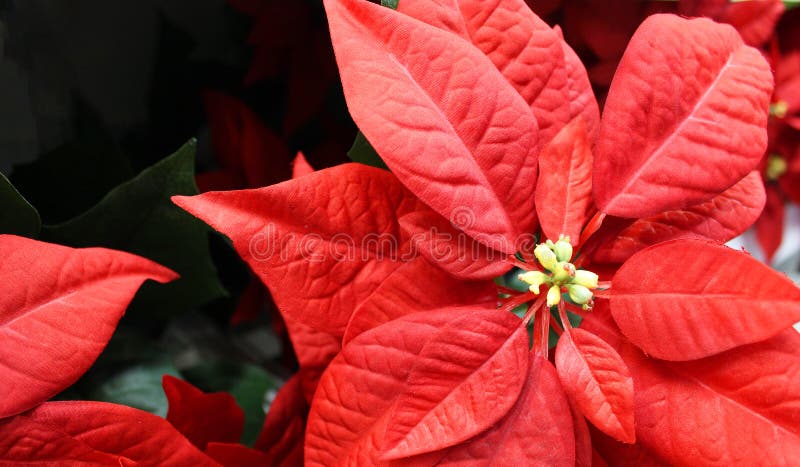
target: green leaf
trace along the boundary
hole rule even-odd
[[[37,211],[14,187],[8,179],[1,173],[0,174],[0,215],[0,233],[11,234],[35,238],[38,236],[41,228],[41,220]]]
[[[394,10],[396,10],[398,6],[398,0],[381,0],[381,5],[390,8]]]
[[[157,361],[146,363],[131,367],[113,376],[90,392],[89,399],[94,400],[115,403],[137,408],[160,416],[165,418],[168,408],[168,402],[162,388],[162,378],[164,374],[180,377],[178,371],[169,360],[163,359]]]
[[[194,195],[198,193],[194,180],[194,159],[196,140],[191,140],[175,153],[144,171],[135,178],[115,188],[95,206],[79,216],[59,225],[45,226],[41,232],[44,240],[76,247],[101,246],[131,252],[153,260],[178,272],[182,278],[169,284],[146,283],[131,306],[130,316],[134,310],[142,310],[144,316],[164,318],[196,307],[227,294],[218,279],[216,270],[210,256],[208,242],[211,228],[171,203],[170,197],[174,195]]]
[[[363,134],[359,131],[351,148],[347,153],[351,160],[367,165],[388,170],[388,168],[384,162]]]
[[[244,433],[242,439],[243,443],[252,446],[259,434],[266,414],[266,408],[279,387],[278,381],[266,371],[256,366],[247,364],[236,364],[229,362],[216,361],[206,363],[187,369],[181,370],[188,381],[207,392],[225,391],[230,393],[244,412],[246,417]]]
[[[25,164],[15,165],[9,178],[16,188],[32,205],[36,206],[41,217],[46,225],[63,222],[85,211],[94,205],[114,187],[130,179],[135,175],[128,160],[122,153],[103,125],[99,116],[85,103],[77,101],[75,105],[76,118],[74,139],[54,149],[39,156],[37,160]]]

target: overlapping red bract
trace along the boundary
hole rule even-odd
[[[0,394],[0,418],[18,414],[50,398],[76,381],[93,363],[105,347],[134,294],[145,280],[152,279],[163,283],[177,279],[177,274],[148,260],[127,253],[100,248],[75,249],[9,235],[0,235],[0,282],[3,288],[0,297]]]
[[[312,402],[305,439],[305,462],[310,465],[357,463],[439,464],[466,462],[497,465],[522,460],[550,465],[588,465],[591,449],[581,413],[605,433],[638,444],[628,448],[606,441],[596,443],[602,457],[616,464],[633,455],[659,462],[686,463],[695,458],[748,462],[774,442],[786,446],[770,459],[778,463],[799,452],[794,437],[799,428],[790,416],[797,394],[777,394],[769,407],[735,385],[747,380],[721,375],[725,368],[772,380],[774,364],[757,373],[762,356],[750,361],[747,352],[764,347],[791,354],[776,334],[790,326],[798,301],[797,290],[772,271],[758,269],[753,282],[741,282],[741,270],[751,267],[753,259],[718,245],[747,228],[764,204],[764,189],[754,171],[766,146],[766,116],[773,81],[767,63],[728,26],[662,15],[651,16],[635,35],[613,83],[598,135],[594,99],[586,99],[586,75],[556,30],[547,29],[516,0],[434,2],[409,0],[396,12],[359,0],[325,1],[345,92],[353,117],[393,172],[350,165],[320,171],[268,189],[176,199],[177,203],[231,237],[238,250],[276,294],[285,316],[333,336],[342,349],[323,373]],[[516,243],[518,234],[533,233],[536,212],[547,237],[568,232],[580,249],[580,267],[612,273],[624,262],[581,329],[565,329],[555,370],[546,358],[546,340],[535,330],[531,370],[481,376],[457,356],[465,342],[496,342],[482,325],[455,324],[474,316],[512,316],[456,300],[497,267],[489,253],[530,253],[530,247]],[[366,254],[366,260],[336,262],[336,249],[315,264],[295,254],[288,260],[258,257],[249,245],[270,222],[282,229],[273,242],[290,233],[319,233],[327,246],[336,233],[346,233],[358,243],[370,232],[395,234],[402,248],[427,225],[439,227],[483,246],[473,265],[459,257],[436,258],[424,250],[402,262]],[[676,401],[696,397],[699,402],[680,412],[687,423],[659,424],[667,415],[656,396]],[[755,446],[708,446],[714,437],[733,440],[740,432],[724,422],[726,415],[747,422],[763,417],[741,431]],[[522,387],[511,384],[492,418],[475,401],[491,404],[498,396],[491,390],[522,374]],[[549,313],[536,302],[534,325],[546,330]],[[644,356],[653,349],[682,363],[668,363]],[[715,321],[712,325],[696,315],[706,301]],[[575,198],[552,209],[556,199],[539,188]],[[782,309],[769,320],[763,312],[768,301]],[[744,315],[753,324],[746,333],[734,326]],[[474,222],[459,222],[463,206],[475,214]],[[529,57],[550,57],[541,67],[527,66]],[[766,300],[757,287],[766,284],[777,298]],[[454,410],[483,415],[479,419],[451,416]],[[564,164],[557,154],[573,155],[577,164]],[[700,373],[713,360],[721,371]],[[646,301],[652,313],[632,313]],[[684,314],[687,320],[665,320],[672,313]],[[449,241],[436,239],[422,244],[444,246]],[[531,115],[544,122],[537,134]],[[513,31],[504,42],[499,26]],[[722,293],[701,295],[704,288]],[[453,251],[464,251],[453,239]]]

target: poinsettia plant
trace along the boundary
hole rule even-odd
[[[798,454],[797,400],[798,336],[790,326],[800,318],[800,292],[786,277],[721,244],[750,227],[765,205],[764,187],[757,169],[767,145],[766,126],[773,80],[767,61],[728,25],[668,15],[649,16],[634,34],[614,77],[601,118],[585,70],[570,47],[519,0],[429,2],[425,0],[401,0],[396,11],[361,0],[327,0],[325,4],[344,89],[352,117],[391,171],[354,164],[314,172],[268,188],[173,198],[175,202],[232,239],[237,250],[270,289],[286,320],[302,369],[279,395],[266,423],[290,435],[272,440],[271,452],[290,452],[310,465],[451,464],[505,465],[514,462],[548,465],[643,463],[787,464]],[[549,340],[550,329],[560,336],[553,353]]]

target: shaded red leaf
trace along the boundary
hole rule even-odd
[[[748,1],[733,1],[725,9],[723,14],[715,20],[730,24],[735,27],[746,44],[756,47],[762,46],[773,34],[776,25],[784,10],[784,3],[780,0],[752,0]]]
[[[101,459],[99,452],[121,459],[121,465],[162,465],[189,466],[214,466],[218,465],[195,447],[164,419],[149,413],[120,405],[97,402],[46,402],[31,411],[6,420],[0,420],[0,460],[34,463],[48,461],[62,465],[67,461],[92,461]]]
[[[539,168],[540,176],[537,183],[535,200],[537,212],[542,230],[546,237],[555,241],[561,234],[569,236],[573,245],[578,245],[581,231],[587,220],[587,215],[592,202],[592,161],[591,144],[583,117],[579,116],[558,133],[539,155]]]
[[[169,404],[167,420],[199,449],[203,451],[209,442],[239,442],[243,432],[245,418],[244,413],[230,394],[222,392],[212,393],[205,393],[189,383],[169,375],[164,375],[162,379],[163,388]]]
[[[363,0],[328,0],[325,4],[348,107],[356,123],[387,164],[409,189],[448,220],[467,200],[470,207],[481,214],[466,233],[503,241],[509,247],[520,234],[533,230],[535,223],[533,197],[536,175],[537,131],[536,119],[527,104],[486,57],[469,43],[450,33],[417,21],[408,16]]]
[[[431,263],[457,277],[465,279],[492,279],[506,272],[513,267],[507,262],[508,254],[500,252],[509,248],[498,244],[496,250],[485,244],[493,244],[488,237],[483,244],[458,229],[467,228],[475,222],[477,215],[472,209],[462,208],[450,222],[430,209],[426,209],[404,215],[399,220],[402,229],[409,236],[413,250],[426,258]]]
[[[530,368],[524,386],[517,402],[507,416],[491,429],[475,439],[451,449],[439,465],[471,465],[494,466],[522,465],[529,466],[576,466],[574,435],[569,405],[554,368],[550,362],[539,356],[533,356],[530,360]]]
[[[341,336],[318,330],[304,324],[296,319],[288,318],[286,323],[291,341],[300,366],[299,374],[303,393],[307,401],[311,402],[320,377],[330,362],[341,349]]]
[[[621,263],[637,252],[649,246],[669,240],[688,237],[700,237],[722,242],[727,242],[747,230],[760,216],[765,204],[766,196],[761,174],[757,171],[753,171],[738,183],[714,198],[701,204],[682,209],[664,212],[657,215],[636,221],[613,238],[603,243],[593,256],[595,261],[611,263]]]
[[[398,397],[388,422],[388,426],[383,443],[384,459],[397,459],[440,450],[464,441],[486,430],[503,417],[515,403],[523,386],[528,362],[528,333],[517,316],[496,310],[478,310],[466,313],[447,323],[423,348],[406,381],[404,392]]]
[[[591,434],[596,456],[600,457],[600,461],[612,466],[619,467],[668,467],[670,464],[661,459],[651,450],[639,443],[635,444],[628,444],[622,443],[604,434],[596,429],[592,429]],[[597,460],[592,464],[598,464]]]
[[[400,318],[377,328],[363,333],[349,343],[332,362],[320,381],[309,416],[306,434],[305,457],[306,465],[386,465],[379,459],[384,433],[387,428],[391,409],[397,398],[405,389],[405,383],[425,344],[448,322],[460,316],[450,313],[424,312]]]
[[[784,223],[784,201],[782,196],[774,186],[767,187],[766,205],[755,225],[756,238],[764,254],[764,257],[767,263],[771,263],[775,253],[782,243]]]
[[[313,168],[307,161],[303,153],[298,151],[292,164],[292,178],[297,178],[314,172]]]
[[[309,326],[341,337],[352,313],[402,262],[397,260],[404,246],[396,219],[406,213],[418,210],[422,204],[403,187],[392,174],[384,170],[357,164],[345,164],[262,189],[227,192],[213,192],[193,197],[173,197],[174,202],[230,238],[239,254],[269,288],[277,305],[287,319],[296,319]]]
[[[600,111],[586,69],[578,56],[570,46],[565,42],[560,28],[556,25],[554,29],[561,39],[562,50],[564,55],[564,65],[566,70],[569,93],[568,103],[570,110],[570,122],[581,115],[586,123],[590,140],[594,145],[600,125]]]
[[[303,396],[302,387],[302,375],[298,373],[293,376],[281,387],[272,403],[264,421],[262,429],[253,447],[265,452],[268,461],[263,465],[285,466],[302,465],[303,453],[304,435],[309,408],[309,404]]]
[[[555,358],[556,367],[565,391],[583,415],[597,427],[620,441],[631,443],[635,442],[633,400],[633,381],[625,363],[613,348],[599,337],[582,329],[573,329],[568,333],[564,333],[558,341]]]
[[[570,411],[572,418],[575,441],[575,467],[591,467],[593,462],[593,452],[591,436],[588,425],[584,417],[574,404],[570,401]]]
[[[611,292],[611,311],[616,322],[626,337],[649,355],[666,360],[690,360],[715,354],[738,346],[763,340],[773,336],[800,320],[800,291],[785,275],[775,271],[749,255],[712,242],[697,240],[675,240],[651,247],[631,257],[613,276]]]
[[[634,378],[638,443],[669,464],[762,465],[792,465],[800,453],[800,372],[800,335],[792,328],[768,340],[748,345],[711,357],[689,362],[666,362],[648,358],[625,340],[611,322],[603,318],[602,304],[581,324],[614,346],[626,362]]]
[[[625,217],[644,217],[706,201],[734,184],[756,167],[766,149],[767,137],[765,129],[772,84],[771,72],[765,60],[757,50],[745,46],[734,29],[703,18],[689,20],[671,15],[652,15],[644,21],[632,39],[618,68],[607,99],[595,154],[593,194],[599,207],[605,213]]]
[[[211,442],[204,452],[211,458],[223,466],[236,467],[256,467],[286,465],[291,464],[280,464],[271,462],[271,459],[261,452],[240,444]]]
[[[412,261],[405,263],[390,274],[361,305],[356,308],[347,327],[343,341],[345,344],[363,332],[402,316],[422,311],[449,308],[469,307],[495,308],[497,303],[497,288],[493,281],[469,281],[456,278],[420,257]]]
[[[177,279],[177,274],[146,259],[127,253],[101,248],[76,249],[9,235],[0,235],[0,282],[4,288],[0,298],[0,394],[0,418],[22,412],[50,398],[73,383],[88,370],[105,347],[136,291],[145,280],[150,279],[163,283]]]

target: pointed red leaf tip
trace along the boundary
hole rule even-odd
[[[229,237],[240,255],[269,288],[276,303],[285,317],[298,320],[312,327],[341,337],[354,309],[370,295],[403,262],[398,260],[404,246],[397,218],[419,209],[421,203],[388,171],[357,164],[344,164],[262,189],[225,192],[214,192],[192,197],[173,197],[173,202]]]
[[[782,195],[776,187],[770,186],[767,190],[767,200],[766,205],[756,223],[755,228],[756,238],[763,253],[767,264],[771,264],[773,257],[782,243],[783,235],[785,213],[784,200]]]
[[[285,465],[273,463],[264,453],[240,444],[211,442],[207,445],[206,454],[220,464],[224,466],[237,467],[255,467],[274,466]]]
[[[483,243],[491,242],[503,246],[503,253],[512,254],[516,239],[523,233],[532,231],[536,224],[533,200],[537,167],[537,123],[530,107],[484,55],[469,43],[456,36],[365,0],[329,0],[325,2],[334,48],[349,109],[358,126],[399,179],[428,205],[448,219],[467,205],[477,213],[474,224],[463,230]]]
[[[605,213],[622,217],[644,217],[706,201],[734,184],[756,167],[766,149],[767,135],[765,130],[773,79],[767,63],[758,51],[744,45],[737,32],[730,26],[717,24],[705,18],[688,20],[676,16],[659,14],[648,17],[634,35],[617,70],[606,101],[594,162],[594,195],[599,208]]]
[[[683,209],[664,212],[652,217],[637,220],[611,240],[602,244],[593,256],[594,261],[608,263],[621,263],[637,252],[649,246],[670,240],[689,237],[699,237],[722,242],[726,242],[741,234],[756,222],[764,209],[766,198],[765,189],[761,174],[757,171],[753,171],[735,185],[709,201]]]
[[[146,259],[127,253],[100,248],[75,249],[10,235],[0,235],[0,283],[4,287],[0,297],[0,395],[0,417],[7,417],[24,411],[50,398],[76,381],[92,365],[111,337],[119,320],[141,284],[148,278],[163,283],[179,278],[177,274]]]
[[[573,329],[568,333],[563,334],[559,340],[556,351],[555,360],[559,376],[565,391],[583,415],[587,417],[595,426],[616,439],[628,443],[635,442],[634,419],[633,381],[627,367],[622,359],[610,345],[595,335],[582,329]]]
[[[244,413],[230,394],[222,392],[206,394],[189,383],[165,374],[162,379],[162,385],[169,404],[167,420],[199,449],[204,450],[207,444],[212,441],[219,442],[239,442],[244,428]]]
[[[591,145],[583,117],[579,116],[560,131],[556,136],[543,150],[539,156],[539,175],[536,192],[536,207],[541,227],[546,237],[555,240],[561,235],[569,236],[572,244],[577,245],[583,227],[587,220],[589,209],[592,205],[592,160]]]
[[[524,383],[528,362],[528,333],[517,316],[496,310],[476,310],[451,321],[423,347],[389,418],[388,427],[383,442],[385,459],[398,459],[440,450],[464,441],[487,430],[507,413],[517,400]]]
[[[656,465],[794,465],[800,453],[800,376],[800,335],[792,328],[768,340],[748,345],[711,357],[689,362],[668,362],[648,358],[621,336],[612,323],[599,323],[594,312],[581,324],[614,345],[629,367],[634,379],[637,444],[664,461]]]
[[[541,356],[532,356],[525,384],[515,405],[502,420],[488,431],[470,441],[452,448],[438,465],[469,465],[502,466],[517,465],[549,467],[556,466],[572,467],[576,465],[576,450],[572,419],[569,405],[553,365]]]
[[[638,253],[625,262],[613,277],[610,304],[614,319],[626,337],[650,356],[667,360],[690,360],[705,357],[742,345],[760,341],[773,336],[800,320],[800,291],[785,275],[775,271],[749,255],[712,242],[697,240],[677,240],[660,244]]]
[[[313,167],[309,164],[304,155],[302,151],[298,151],[292,164],[292,178],[297,178],[314,172]]]
[[[215,462],[202,453],[165,420],[147,412],[120,405],[97,402],[46,402],[31,411],[0,421],[0,463],[72,465],[156,465],[195,466],[219,466]]]

